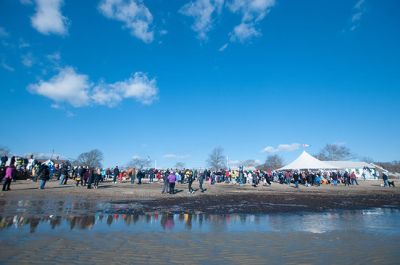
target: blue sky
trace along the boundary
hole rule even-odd
[[[309,152],[315,153],[327,143],[345,144],[356,154],[382,161],[398,160],[400,147],[399,126],[400,108],[400,21],[398,14],[400,3],[396,0],[377,1],[279,0],[196,0],[189,1],[131,0],[76,1],[70,0],[5,0],[0,2],[0,101],[2,111],[1,143],[19,155],[31,152],[49,153],[53,150],[72,159],[82,152],[97,148],[104,152],[104,165],[125,164],[134,156],[149,157],[157,161],[158,166],[172,166],[179,160],[190,166],[204,166],[208,155],[215,146],[222,146],[231,161],[254,159],[262,161],[270,154],[280,154],[288,162],[301,152],[301,144],[310,144]]]

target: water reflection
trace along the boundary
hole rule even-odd
[[[184,214],[154,213],[142,215],[116,214],[74,215],[63,217],[50,215],[42,217],[20,215],[4,217],[0,217],[0,232],[9,231],[13,229],[28,231],[33,234],[40,227],[46,230],[91,230],[106,231],[110,229],[139,232],[166,231],[225,232],[240,232],[245,231],[262,232],[295,231],[313,233],[323,233],[338,230],[361,230],[374,232],[381,231],[400,234],[397,224],[400,219],[400,211],[395,209],[376,209],[365,211],[340,211],[324,213],[294,214],[279,214],[263,215],[241,214],[214,215],[202,214]]]

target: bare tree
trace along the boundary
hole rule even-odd
[[[220,169],[224,169],[226,166],[226,158],[223,153],[224,151],[225,150],[221,147],[218,147],[214,148],[208,158],[207,162],[210,167],[215,170]]]
[[[8,147],[4,146],[0,146],[0,156],[2,157],[6,155],[6,156],[10,156],[10,149]]]
[[[374,159],[370,158],[372,157],[363,156],[365,157],[361,157],[360,160],[361,161],[368,163],[374,163]]]
[[[328,144],[323,148],[322,148],[320,152],[316,155],[317,158],[324,161],[329,161],[348,160],[352,158],[353,158],[353,154],[351,153],[350,149],[345,146],[341,145],[333,144]]]
[[[265,162],[264,164],[264,168],[267,169],[275,170],[280,168],[283,167],[283,159],[278,155],[271,155],[267,157]]]
[[[390,162],[376,162],[374,163],[382,167],[390,172],[396,173],[400,173],[400,161],[394,161]]]
[[[77,165],[91,167],[101,167],[101,162],[103,159],[103,153],[99,150],[97,149],[95,149],[88,152],[83,153],[79,155],[74,164]]]
[[[151,162],[150,158],[147,158],[135,157],[127,164],[131,167],[142,169],[145,168],[150,167],[151,163]]]
[[[242,161],[241,164],[242,165],[245,167],[254,167],[258,166],[258,164],[256,160],[252,159],[247,159],[249,160]]]
[[[185,168],[185,163],[181,162],[177,162],[175,165],[176,170],[177,169],[181,169]]]

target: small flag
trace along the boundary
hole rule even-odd
[[[311,146],[308,144],[303,144],[303,148],[306,148]]]

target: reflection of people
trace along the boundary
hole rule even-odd
[[[107,219],[107,223],[110,227],[113,222],[113,217],[110,213],[110,215],[108,215]]]
[[[167,214],[163,214],[161,218],[160,223],[164,230],[165,229],[169,229],[169,230],[173,228],[175,224],[174,222],[173,215]]]
[[[191,230],[192,228],[192,214],[186,214],[184,215],[185,221],[185,225],[188,230]]]

